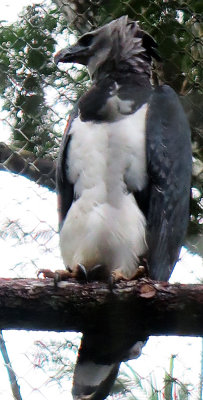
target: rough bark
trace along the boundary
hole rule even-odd
[[[17,329],[71,331],[80,331],[94,334],[107,330],[113,335],[125,329],[133,336],[164,335],[187,335],[196,336],[203,335],[203,285],[192,285],[172,284],[152,281],[148,279],[142,279],[138,281],[122,282],[114,285],[111,290],[107,284],[94,282],[94,283],[81,284],[75,281],[61,282],[55,287],[52,279],[0,279],[0,329]]]
[[[55,181],[55,177],[56,163],[50,158],[38,158],[32,153],[27,151],[19,150],[19,152],[12,150],[9,146],[2,142],[0,142],[0,170],[7,171],[17,174],[21,175],[41,185],[45,186],[49,189],[54,190],[56,185]]]

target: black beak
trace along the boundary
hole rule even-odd
[[[54,57],[54,61],[57,65],[60,62],[66,63],[71,62],[77,62],[82,64],[86,64],[85,62],[86,56],[85,52],[86,52],[84,47],[77,44],[70,47],[65,48],[56,53],[56,54]]]

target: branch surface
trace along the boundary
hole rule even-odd
[[[56,289],[52,279],[0,279],[0,329],[52,330],[57,331],[80,331],[95,334],[107,330],[113,335],[127,327],[128,332],[133,336],[136,331],[136,336],[161,335],[180,335],[203,336],[203,285],[194,285],[172,284],[152,281],[148,279],[142,279],[138,281],[122,282],[115,284],[110,291],[107,284],[94,282],[85,284],[81,284],[76,281],[60,282]]]

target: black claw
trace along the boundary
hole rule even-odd
[[[58,284],[61,280],[61,277],[59,273],[55,272],[54,275],[54,286],[56,291],[58,288]]]
[[[54,282],[57,283],[61,281],[61,278],[60,273],[56,272],[54,274]]]
[[[87,272],[85,266],[82,264],[78,264],[77,279],[83,281],[87,281]]]
[[[98,264],[96,265],[88,271],[88,281],[99,281],[108,282],[109,280],[109,276],[110,276],[108,268],[104,265],[100,264]]]
[[[113,276],[111,274],[109,275],[108,284],[110,292],[114,293],[113,292],[114,282]]]

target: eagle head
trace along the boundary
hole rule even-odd
[[[55,56],[55,63],[61,62],[65,63],[70,62],[82,64],[87,66],[91,77],[92,77],[99,72],[100,68],[108,73],[111,70],[125,71],[130,70],[136,72],[144,72],[150,75],[152,56],[156,59],[160,59],[156,51],[157,44],[151,36],[140,28],[137,22],[129,19],[127,15],[125,15],[91,32],[86,33],[72,46],[59,51]]]

